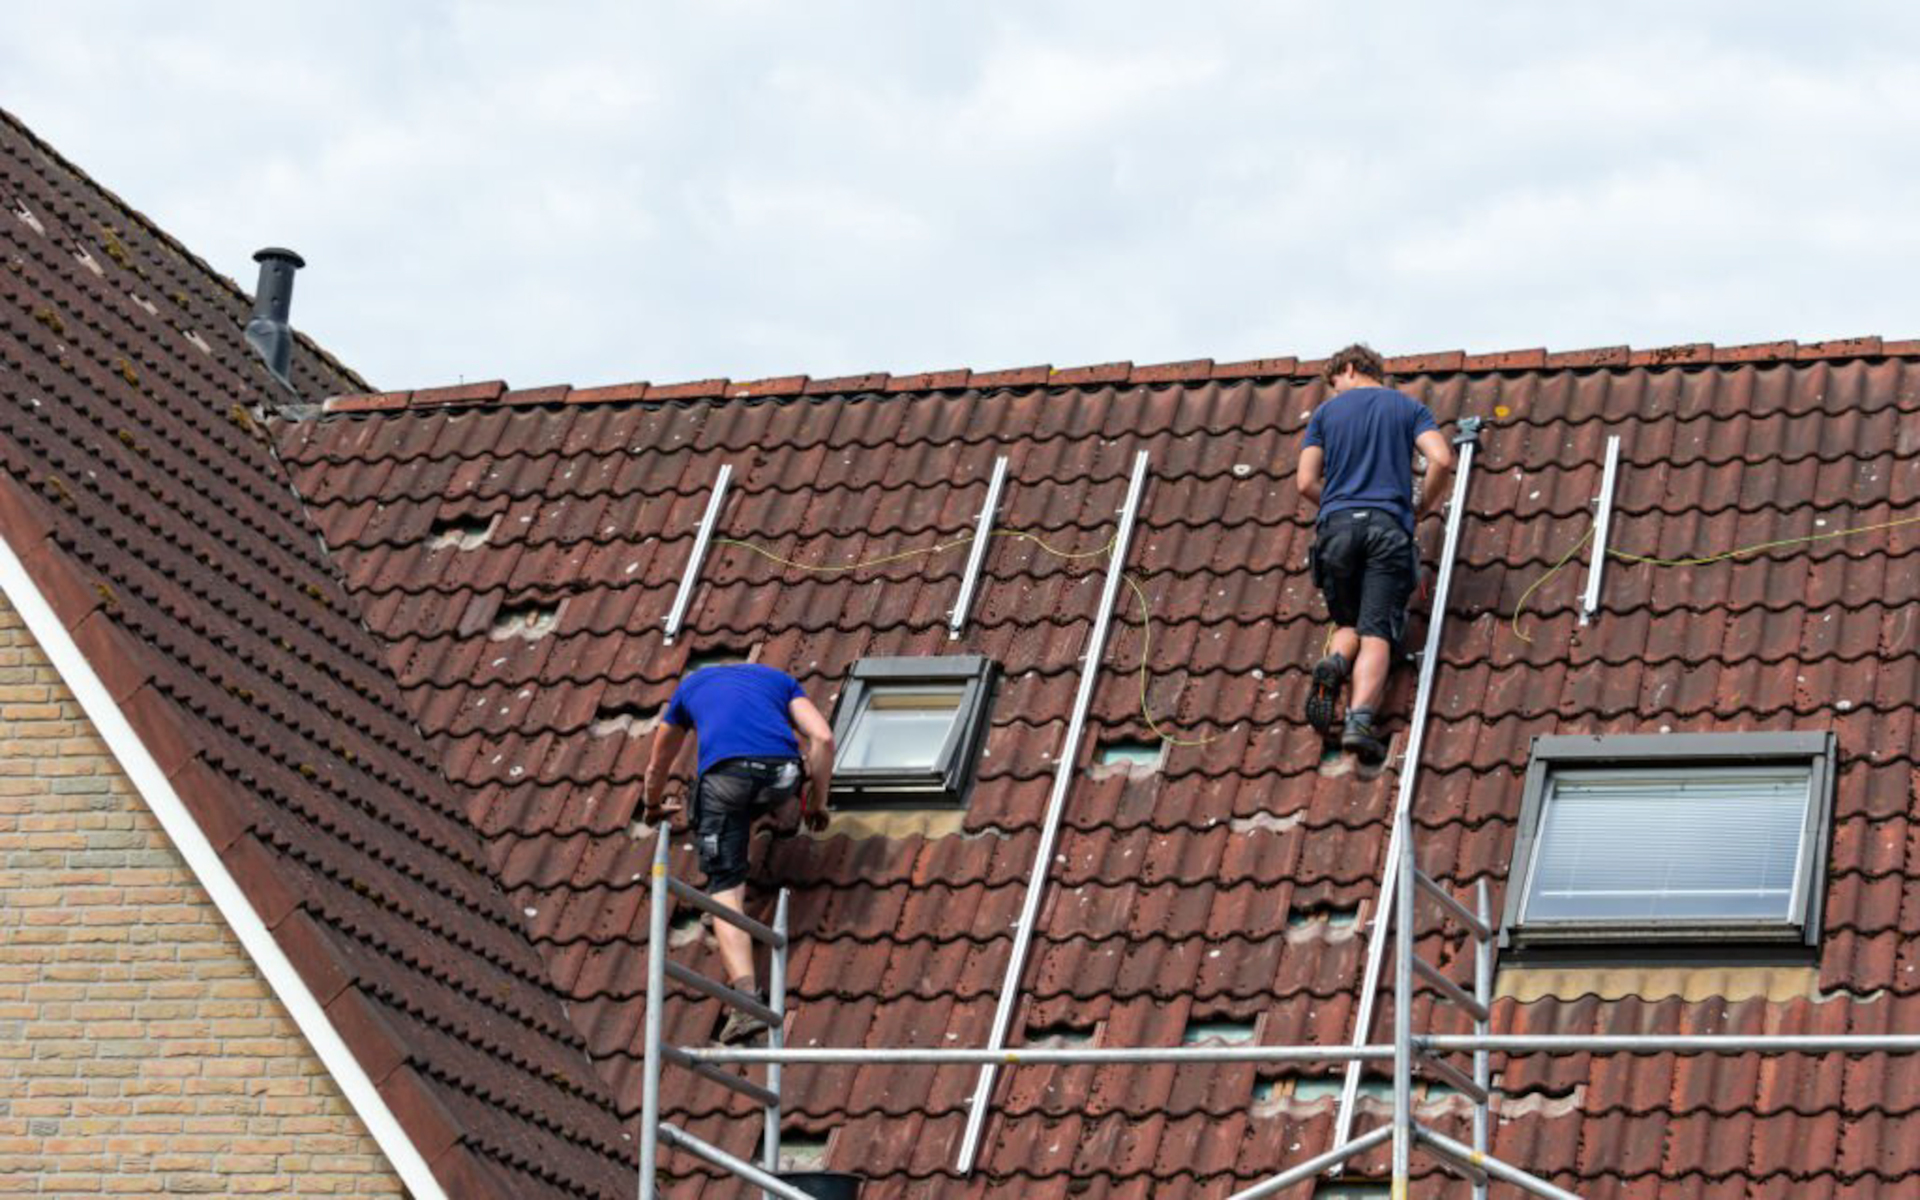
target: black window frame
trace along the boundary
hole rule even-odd
[[[1664,947],[1707,944],[1789,947],[1818,945],[1822,919],[1836,774],[1836,739],[1830,731],[1675,734],[1541,735],[1533,739],[1504,905],[1499,945],[1527,950],[1655,945]],[[1535,854],[1549,783],[1555,769],[1635,769],[1681,771],[1693,768],[1802,765],[1810,769],[1808,809],[1801,854],[1798,909],[1783,922],[1740,919],[1561,921],[1524,925],[1521,920],[1535,865]]]
[[[829,806],[836,810],[932,810],[964,808],[971,791],[989,723],[990,710],[999,674],[997,663],[982,654],[948,656],[867,658],[856,661],[836,704],[833,725],[837,752]],[[854,729],[876,687],[914,685],[963,686],[952,728],[933,767],[924,769],[886,768],[843,768],[837,760],[851,742]]]

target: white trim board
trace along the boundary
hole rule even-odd
[[[249,902],[155,760],[128,721],[6,539],[0,533],[0,593],[4,593],[162,827],[414,1197],[418,1200],[448,1200],[424,1159],[274,937]]]

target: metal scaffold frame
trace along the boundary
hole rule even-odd
[[[1477,882],[1471,905],[1420,869],[1414,845],[1412,802],[1480,422],[1461,421],[1460,457],[1399,784],[1353,1039],[1339,1045],[1018,1048],[1003,1046],[1005,1014],[996,1019],[991,1045],[977,1048],[786,1047],[781,1028],[786,1011],[787,892],[779,893],[772,927],[737,914],[668,873],[669,829],[658,828],[652,878],[640,1161],[640,1200],[656,1200],[660,1142],[690,1151],[778,1200],[809,1200],[806,1193],[778,1178],[781,1067],[829,1065],[984,1067],[957,1169],[964,1176],[981,1145],[994,1068],[1019,1065],[1278,1064],[1347,1063],[1347,1076],[1331,1148],[1235,1194],[1230,1200],[1259,1200],[1313,1179],[1383,1145],[1391,1144],[1391,1191],[1395,1200],[1408,1196],[1415,1150],[1472,1183],[1476,1200],[1485,1200],[1490,1179],[1554,1200],[1579,1200],[1575,1194],[1489,1154],[1494,1090],[1489,1056],[1631,1054],[1920,1054],[1920,1034],[1846,1035],[1520,1035],[1491,1033],[1496,928],[1485,879]],[[672,900],[677,899],[738,926],[770,949],[770,996],[767,1005],[668,960],[667,931]],[[661,1072],[670,1063],[749,1096],[764,1108],[765,1130],[757,1166],[661,1119]],[[767,1019],[771,1035],[762,1047],[673,1047],[664,1041],[664,1000],[668,978]],[[1416,898],[1424,896],[1474,943],[1471,991],[1417,954]],[[1413,1112],[1412,1085],[1418,1071],[1462,1093],[1472,1105],[1471,1145],[1423,1125]],[[1368,1062],[1390,1064],[1394,1084],[1391,1118],[1357,1136],[1351,1136],[1361,1066]],[[1421,1033],[1413,1028],[1413,995],[1423,986],[1472,1017],[1472,1034]],[[1371,1041],[1373,1006],[1392,932],[1394,1027],[1388,1042]],[[1138,457],[1110,573],[1117,574],[1148,465]],[[1024,955],[1016,952],[1000,1003],[1009,1013]],[[768,1068],[764,1087],[725,1069],[753,1065]],[[1611,491],[1618,446],[1610,446],[1603,509]],[[1104,637],[1090,639],[1086,676],[1100,655]],[[1110,576],[1101,621],[1111,611],[1114,586]],[[964,596],[952,618],[958,627],[967,606]],[[1442,1056],[1471,1055],[1465,1068]],[[1037,881],[1044,881],[1045,852],[1036,864]],[[1595,608],[1591,583],[1582,614]],[[724,476],[708,516],[718,509]],[[994,504],[991,487],[982,523]]]
[[[777,896],[773,925],[765,925],[731,909],[669,873],[670,826],[663,820],[657,828],[651,882],[639,1186],[639,1200],[654,1200],[658,1193],[659,1142],[663,1139],[762,1189],[766,1200],[810,1200],[806,1193],[778,1178],[781,1130],[781,1061],[766,1062],[764,1086],[698,1057],[697,1052],[665,1044],[664,1006],[667,980],[672,979],[766,1022],[769,1052],[779,1053],[784,1047],[788,894],[783,888]],[[743,1160],[660,1118],[660,1089],[663,1066],[673,1064],[754,1100],[764,1110],[760,1165]],[[669,960],[666,953],[672,902],[677,899],[718,920],[728,922],[769,950],[768,1003]]]

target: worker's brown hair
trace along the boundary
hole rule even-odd
[[[1359,373],[1375,380],[1385,381],[1386,377],[1384,359],[1379,353],[1363,343],[1354,343],[1338,351],[1328,358],[1323,369],[1323,377],[1330,383],[1349,367],[1357,369]]]

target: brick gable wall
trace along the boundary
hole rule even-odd
[[[67,1196],[209,1194],[402,1195],[399,1179],[41,652],[11,606],[0,597],[0,1195]]]

